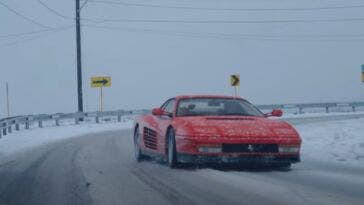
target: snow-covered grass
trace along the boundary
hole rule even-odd
[[[281,117],[284,119],[299,118],[315,117],[330,116],[336,116],[353,115],[363,115],[364,113],[364,111],[360,111],[356,112],[339,112],[321,113],[305,113],[301,114],[287,113],[283,113],[285,114]]]
[[[351,164],[355,166],[364,166],[364,118],[357,119],[338,121],[322,122],[298,125],[296,127],[302,138],[303,139],[302,154],[303,159],[312,159],[320,161],[327,161],[334,162]]]
[[[128,120],[122,120],[122,122],[118,122],[102,123],[99,124],[93,123],[92,124],[88,123],[76,125],[72,124],[66,125],[59,127],[51,126],[53,127],[39,128],[35,128],[25,131],[14,132],[8,135],[4,136],[0,141],[0,158],[6,156],[35,147],[41,145],[57,141],[63,139],[75,137],[91,133],[106,131],[114,130],[131,128],[134,121],[130,119]]]

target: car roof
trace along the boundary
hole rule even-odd
[[[182,95],[174,97],[179,100],[182,99],[199,98],[213,98],[230,99],[244,99],[240,97],[239,97],[224,95]]]

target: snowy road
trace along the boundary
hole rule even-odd
[[[364,167],[354,166],[332,162],[324,162],[311,157],[306,159],[301,163],[293,166],[292,171],[286,171],[259,169],[241,169],[219,170],[207,168],[171,170],[164,165],[153,162],[136,163],[133,158],[131,131],[111,131],[63,140],[52,144],[47,144],[32,150],[14,155],[5,163],[0,164],[0,205],[27,204],[62,204],[155,204],[159,205],[168,204],[247,204],[251,205],[258,204],[281,205],[285,204],[350,205],[363,204],[364,196]]]

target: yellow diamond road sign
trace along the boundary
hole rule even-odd
[[[91,87],[110,87],[111,85],[111,77],[100,76],[98,77],[92,77],[91,80]]]
[[[240,75],[231,75],[230,82],[231,86],[236,86],[234,87],[240,86]]]

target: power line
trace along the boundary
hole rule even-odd
[[[160,30],[152,29],[136,28],[114,27],[109,26],[105,26],[83,25],[87,28],[92,28],[112,30],[117,30],[130,32],[134,32],[151,33],[172,36],[178,36],[200,38],[228,39],[258,40],[265,41],[286,41],[309,42],[353,42],[364,41],[364,35],[352,35],[348,34],[336,35],[285,35],[276,36],[272,35],[247,34],[237,34],[215,33],[189,32],[183,31]],[[328,39],[314,39],[312,38],[317,37],[321,38],[325,37]],[[356,38],[352,38],[344,39],[341,37],[358,37]],[[339,38],[334,40],[333,37]]]
[[[250,33],[246,34],[234,33],[226,33],[204,32],[195,32],[185,31],[167,30],[157,29],[135,28],[122,27],[106,26],[101,26],[89,25],[87,24],[83,26],[95,28],[110,29],[119,29],[139,31],[143,31],[148,32],[148,31],[155,32],[176,33],[182,34],[203,35],[213,35],[217,36],[236,37],[252,37],[273,38],[277,38],[281,37],[288,38],[334,38],[355,37],[360,37],[364,38],[364,34],[281,34],[277,35],[261,34]]]
[[[178,20],[156,19],[128,19],[124,18],[126,19],[83,19],[86,20],[91,21],[95,23],[120,22],[131,23],[171,23],[194,24],[260,24],[283,23],[324,23],[345,22],[360,22],[364,21],[364,18],[349,18],[327,19],[296,19],[290,20],[292,19],[286,20]]]
[[[218,11],[302,11],[323,10],[345,9],[358,8],[364,8],[364,5],[359,5],[339,6],[334,6],[310,7],[306,7],[298,8],[300,7],[292,8],[228,8],[206,7],[199,7],[181,6],[177,6],[161,5],[153,4],[133,3],[121,1],[120,1],[98,0],[90,0],[90,4],[91,3],[109,4],[126,6],[141,7],[157,8],[168,9],[172,9],[193,10],[197,10]]]
[[[53,30],[49,33],[45,33],[44,35],[39,35],[32,37],[20,40],[14,41],[8,43],[0,44],[0,47],[6,47],[21,44],[19,43],[23,43],[39,39],[40,38],[48,35],[52,33],[56,33],[61,31],[66,30],[73,27],[74,26],[66,26],[68,27],[64,27],[52,29]]]
[[[0,38],[7,38],[16,37],[30,35],[42,33],[54,30],[52,29],[43,29],[39,30],[31,31],[27,32],[15,33],[10,34],[0,35]]]
[[[53,28],[49,26],[48,26],[38,22],[39,21],[37,21],[25,16],[9,6],[3,2],[0,1],[0,5],[1,5],[13,13],[22,18],[32,23],[44,28]]]
[[[85,5],[86,7],[86,5],[89,1],[90,0],[85,0],[84,2],[80,7],[81,10]]]
[[[40,0],[37,0],[39,4],[40,4],[49,11],[58,16],[62,18],[70,20],[70,19],[74,19],[72,17],[66,16],[62,14],[56,10],[50,7],[45,3]]]

